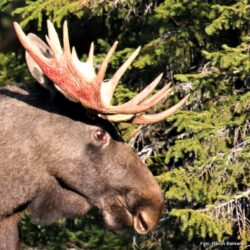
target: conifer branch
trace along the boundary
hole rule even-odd
[[[242,237],[245,232],[249,238],[250,236],[250,221],[249,217],[250,211],[250,188],[247,189],[247,190],[239,194],[234,196],[233,198],[228,201],[221,203],[217,205],[208,205],[206,208],[198,210],[199,212],[204,213],[211,216],[217,220],[226,220],[232,224],[236,224],[238,226],[239,232]]]

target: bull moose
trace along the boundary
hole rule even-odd
[[[86,214],[91,207],[98,207],[102,212],[105,222],[110,229],[117,231],[132,227],[140,234],[146,234],[155,227],[160,217],[163,205],[163,199],[160,188],[151,173],[129,146],[122,139],[111,122],[127,121],[138,124],[152,123],[162,120],[171,115],[185,103],[187,96],[174,106],[157,114],[144,114],[169,94],[172,89],[167,85],[153,95],[150,95],[162,78],[161,74],[134,98],[124,104],[113,106],[111,100],[117,84],[122,76],[139,52],[139,47],[117,71],[109,81],[104,81],[105,74],[109,60],[117,45],[117,41],[110,49],[96,75],[93,63],[94,48],[92,43],[87,61],[82,63],[78,58],[75,49],[71,49],[69,43],[67,23],[63,25],[63,49],[54,26],[48,20],[48,34],[46,38],[47,44],[33,34],[25,35],[18,23],[13,24],[18,37],[26,51],[26,61],[31,73],[39,84],[29,84],[11,85],[0,88],[0,242],[0,250],[10,250],[19,249],[18,224],[21,214],[28,210],[32,217],[43,223],[48,223],[59,218],[76,216]]]

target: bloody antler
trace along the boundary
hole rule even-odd
[[[56,31],[52,23],[48,19],[47,23],[48,27],[48,36],[46,36],[50,57],[45,57],[29,37],[25,35],[18,23],[13,23],[19,39],[26,50],[48,78],[50,78],[57,88],[66,96],[74,100],[79,102],[86,107],[97,111],[103,117],[111,121],[126,121],[130,120],[134,123],[139,124],[151,123],[160,121],[171,115],[179,109],[187,100],[188,96],[184,97],[182,100],[172,107],[158,114],[144,114],[143,112],[150,109],[160,102],[164,98],[170,94],[171,90],[170,85],[164,86],[160,91],[149,97],[162,78],[162,73],[136,96],[129,101],[123,104],[114,106],[110,103],[115,89],[120,79],[126,70],[131,64],[140,51],[140,47],[135,50],[125,62],[116,72],[109,81],[104,82],[105,73],[110,59],[117,46],[118,42],[115,42],[104,59],[97,74],[96,73],[93,65],[94,49],[93,42],[91,45],[88,58],[86,62],[82,62],[79,60],[74,47],[71,52],[69,41],[67,22],[63,24],[63,48],[62,48]]]

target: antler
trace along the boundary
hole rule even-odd
[[[63,48],[62,48],[56,31],[52,23],[48,19],[47,23],[48,29],[48,36],[46,36],[50,57],[46,57],[37,46],[33,43],[31,38],[24,33],[18,23],[14,23],[14,27],[21,43],[32,58],[39,66],[46,76],[51,79],[57,89],[58,89],[66,96],[80,103],[87,108],[97,111],[102,117],[111,121],[126,121],[130,120],[134,123],[139,124],[151,123],[160,121],[171,115],[184,105],[188,97],[188,95],[172,107],[158,114],[146,114],[142,113],[153,107],[170,94],[171,90],[170,85],[166,85],[158,92],[151,96],[150,95],[159,83],[162,77],[162,73],[156,78],[136,96],[129,101],[123,104],[115,106],[111,105],[111,100],[117,85],[122,76],[138,54],[140,50],[140,47],[137,48],[117,71],[109,81],[104,81],[105,74],[109,61],[117,46],[118,42],[114,43],[104,59],[97,74],[96,73],[93,65],[94,49],[93,42],[91,45],[87,61],[82,63],[78,57],[74,46],[71,51],[69,42],[67,21],[65,21],[63,27]]]

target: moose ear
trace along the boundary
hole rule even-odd
[[[28,68],[31,74],[35,79],[40,84],[51,92],[54,92],[55,90],[54,86],[53,85],[43,72],[41,68],[38,65],[33,59],[27,51],[26,51],[25,55]],[[35,34],[29,33],[28,36],[27,36],[31,43],[38,48],[42,55],[48,58],[50,58],[52,57],[52,53],[49,47],[38,37]]]

